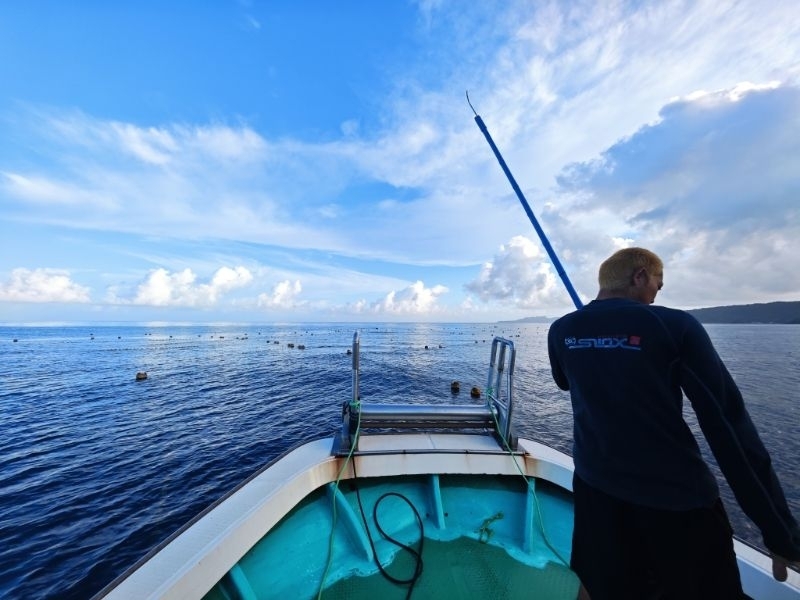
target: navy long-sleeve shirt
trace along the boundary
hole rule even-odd
[[[710,505],[719,495],[716,481],[701,455],[698,445],[683,417],[683,393],[689,399],[714,456],[743,510],[762,531],[766,547],[790,560],[800,560],[800,530],[790,511],[768,455],[745,407],[740,391],[716,352],[702,325],[686,312],[620,298],[596,300],[556,321],[549,330],[548,347],[553,376],[558,386],[571,392],[574,417],[574,458],[576,474],[587,483],[612,496],[641,505],[670,510],[685,510]]]

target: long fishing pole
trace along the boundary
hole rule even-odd
[[[471,103],[467,92],[467,101],[475,116],[475,121],[486,139],[517,196],[540,239],[547,253],[576,307],[581,308],[583,304],[579,297],[562,265],[519,186],[514,178],[482,119],[477,113]]]

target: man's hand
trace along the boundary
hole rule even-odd
[[[796,568],[800,568],[800,561],[790,561],[779,556],[772,554],[772,573],[775,580],[782,582],[786,581],[788,576],[787,567],[792,566]]]

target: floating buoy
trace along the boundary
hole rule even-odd
[[[457,381],[453,381],[451,384],[450,388],[452,393],[457,395],[460,391],[460,383]]]
[[[471,397],[474,398],[480,398],[481,394],[480,388],[476,387],[472,387],[470,393]]]
[[[141,381],[145,380],[149,377],[148,376],[147,372],[137,372],[135,378],[136,381]]]

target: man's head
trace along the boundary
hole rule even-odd
[[[641,248],[626,248],[616,252],[603,262],[599,269],[598,277],[600,289],[598,299],[617,297],[627,298],[647,304],[653,304],[657,293],[663,287],[663,264],[661,260],[654,252]]]

